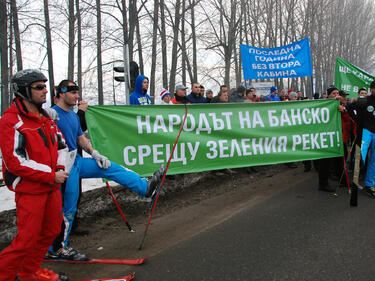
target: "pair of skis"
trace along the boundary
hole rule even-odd
[[[71,263],[92,264],[110,264],[131,265],[139,265],[143,264],[146,260],[148,258],[132,259],[93,259],[87,258],[89,259],[82,260],[78,260],[58,259],[44,259],[44,262],[58,262]]]
[[[111,264],[132,265],[139,265],[143,264],[146,260],[146,258],[141,258],[139,259],[88,259],[77,261],[73,260],[61,259],[46,259],[43,261],[48,262],[59,262],[70,263],[91,264]],[[128,281],[132,280],[135,276],[134,273],[133,273],[126,276],[116,278],[102,279],[95,279],[79,280],[82,281]]]
[[[135,276],[134,274],[129,274],[129,275],[117,278],[103,279],[95,279],[79,280],[82,281],[128,281],[132,280]]]

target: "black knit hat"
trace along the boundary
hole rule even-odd
[[[327,94],[329,95],[335,90],[339,90],[333,85],[329,86],[329,88],[327,90]]]

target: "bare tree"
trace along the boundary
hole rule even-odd
[[[14,37],[16,53],[17,69],[19,71],[23,69],[21,45],[20,32],[19,30],[18,15],[16,0],[12,0],[14,1],[10,1],[11,7],[12,21],[14,32]]]
[[[162,76],[163,86],[164,88],[168,88],[168,73],[167,52],[167,45],[166,32],[165,11],[165,4],[164,0],[160,0],[160,7],[161,27],[160,34],[161,38],[162,56]],[[171,92],[174,89],[170,89]],[[183,0],[183,4],[184,6],[184,2]]]
[[[46,35],[47,47],[48,66],[49,82],[50,92],[51,102],[53,105],[54,89],[54,73],[53,62],[52,41],[50,23],[49,13],[48,0],[44,0],[44,9],[45,27],[44,25]]]
[[[103,105],[104,104],[103,91],[103,79],[102,58],[102,43],[101,16],[101,7],[100,0],[96,0],[96,6],[97,26],[97,69],[98,89],[98,101],[99,105]]]
[[[238,27],[241,20],[241,14],[238,14],[238,6],[241,3],[236,0],[232,0],[228,2],[224,2],[223,0],[212,0],[214,10],[208,15],[208,8],[202,7],[206,15],[211,28],[212,36],[206,33],[208,45],[207,49],[212,50],[216,50],[219,55],[224,59],[225,68],[224,83],[230,88],[230,77],[231,63],[238,32]],[[216,17],[212,14],[219,14]]]
[[[0,1],[0,42],[1,64],[1,114],[3,114],[5,110],[9,107],[9,100],[8,102],[9,96],[8,85],[9,81],[8,72],[8,52],[7,35],[8,37],[7,30],[7,22],[8,18],[7,13],[7,6],[5,1]]]
[[[190,82],[197,82],[198,80],[198,75],[197,56],[197,40],[196,35],[195,16],[195,0],[189,0],[189,3],[191,11],[191,24],[192,38],[193,58],[193,81]]]
[[[156,65],[157,53],[156,53],[158,30],[159,7],[159,2],[158,0],[154,0],[153,24],[152,48],[151,56],[152,58],[151,66],[150,85],[150,92],[151,96],[155,96],[155,73]]]
[[[75,37],[74,33],[75,25],[74,4],[75,6],[74,0],[69,0],[68,5],[68,21],[69,25],[68,42],[68,71],[67,75],[69,80],[73,80],[74,78],[74,53]]]
[[[83,98],[82,93],[82,28],[81,17],[80,0],[76,0],[75,2],[76,6],[77,20],[77,83],[79,87],[79,94],[81,99]]]
[[[175,7],[174,25],[173,30],[173,41],[171,57],[171,66],[169,84],[169,89],[173,89],[175,88],[177,64],[178,52],[178,43],[180,20],[181,16],[180,14],[181,0],[176,0]]]

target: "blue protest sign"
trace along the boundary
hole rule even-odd
[[[289,78],[297,77],[312,76],[312,72],[311,53],[310,49],[309,38],[304,39],[285,46],[265,49],[266,48],[259,48],[245,45],[241,45],[241,54],[244,76],[244,80],[253,79],[266,79]]]

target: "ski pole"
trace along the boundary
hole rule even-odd
[[[348,189],[349,194],[351,192],[351,188],[350,184],[349,179],[347,168],[347,165],[345,157],[343,155],[344,166],[344,170],[346,177],[346,178]]]
[[[352,151],[354,147],[356,139],[356,135],[353,141],[352,145],[350,149],[346,160],[345,159],[344,157],[344,168],[346,163],[347,164],[350,161],[351,157]],[[340,186],[344,173],[345,171],[346,173],[348,172],[344,169],[342,172],[342,173],[339,180],[338,186]]]
[[[169,167],[174,151],[179,139],[184,125],[186,120],[188,111],[187,110],[187,106],[185,102],[185,113],[183,121],[180,127],[179,132],[174,144],[168,161],[167,164],[162,180],[160,184],[159,192],[156,195],[155,201],[154,201],[149,219],[145,229],[144,234],[141,241],[138,249],[141,250],[142,248],[147,234],[151,221],[160,193],[160,191],[163,185],[167,171]]]
[[[130,232],[135,232],[130,225],[124,214],[121,209],[114,195],[108,182],[106,182],[106,185],[113,200],[117,208],[126,224]]]

